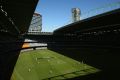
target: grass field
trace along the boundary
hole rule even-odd
[[[52,51],[45,49],[43,50],[36,50],[24,52],[20,52],[22,53],[20,54],[12,75],[11,80],[49,80],[47,79],[53,80],[57,80],[55,79],[59,80],[62,79],[71,78],[79,76],[81,76],[93,73],[100,71],[99,70],[93,67],[89,66],[88,65],[83,63],[84,62],[79,62],[77,61],[62,55],[53,51]]]

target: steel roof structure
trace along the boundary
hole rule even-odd
[[[8,14],[6,16],[10,18],[14,23],[16,27],[16,28],[19,32],[21,34],[25,33],[25,31],[26,33],[30,24],[30,22],[32,18],[34,12],[37,4],[38,2],[38,0],[1,0],[0,3],[1,8],[5,11],[2,11],[6,13],[4,14]],[[9,30],[11,31],[14,29],[12,28]]]
[[[89,29],[96,28],[102,26],[108,25],[115,24],[119,23],[119,17],[118,17],[120,14],[120,9],[118,9],[108,12],[98,15],[85,19],[74,23],[69,24],[65,26],[59,28],[54,31],[54,34],[61,34],[76,33],[78,31],[84,30],[85,29]]]

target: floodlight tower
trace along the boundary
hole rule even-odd
[[[80,20],[80,15],[81,13],[79,8],[72,8],[72,22],[75,22]]]

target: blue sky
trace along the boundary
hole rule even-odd
[[[71,20],[72,15],[71,13],[71,9],[77,7],[75,8],[80,8],[81,12],[81,19],[82,19],[95,15],[99,13],[101,13],[108,10],[108,11],[113,8],[118,8],[119,7],[120,7],[120,6],[118,6],[120,4],[116,4],[116,2],[120,2],[120,0],[40,0],[38,3],[37,7],[36,8],[35,12],[40,13],[42,16],[42,31],[45,32],[51,32],[60,27],[69,23],[71,23],[72,19]],[[110,6],[110,4],[113,4],[113,6]],[[114,7],[114,3],[115,3],[115,7]],[[106,7],[109,6],[111,7]]]

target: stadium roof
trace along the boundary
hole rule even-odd
[[[79,31],[80,32],[82,30],[89,29],[102,26],[115,24],[119,23],[119,17],[118,17],[120,14],[120,8],[109,12],[108,12],[98,15],[85,19],[71,24],[69,24],[65,26],[59,28],[54,31],[54,34],[62,34],[71,33],[75,33]]]
[[[34,12],[37,4],[38,2],[38,0],[1,0],[0,3],[0,7],[2,4],[3,9],[7,12],[8,16],[12,19],[14,23],[17,27],[21,34],[25,33],[27,31],[30,24],[30,22],[32,18]],[[12,28],[11,29],[12,31]]]

